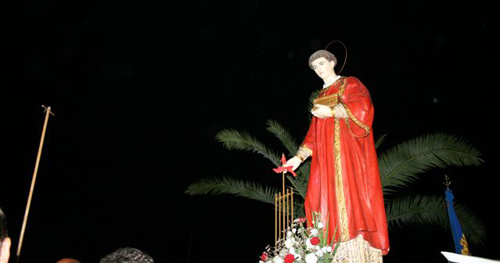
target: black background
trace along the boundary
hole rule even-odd
[[[55,116],[50,118],[20,262],[54,262],[63,257],[74,257],[86,262],[98,262],[99,258],[119,247],[132,246],[148,252],[159,262],[256,262],[265,246],[273,242],[273,208],[259,202],[226,196],[189,197],[184,194],[187,186],[198,179],[226,175],[241,179],[279,185],[271,163],[252,153],[226,151],[214,138],[220,129],[231,128],[248,131],[277,151],[284,150],[265,129],[268,118],[281,122],[299,140],[304,136],[308,123],[307,103],[311,92],[321,87],[321,80],[306,66],[309,55],[334,40],[342,40],[348,47],[347,63],[341,74],[358,77],[370,90],[376,110],[374,136],[387,135],[382,151],[398,143],[427,133],[444,132],[465,138],[483,153],[484,166],[428,172],[411,190],[442,194],[443,173],[451,175],[456,199],[470,207],[484,220],[488,233],[486,245],[471,247],[474,255],[499,259],[497,235],[497,173],[495,169],[497,133],[494,111],[498,55],[497,26],[491,5],[485,0],[459,3],[452,1],[327,1],[323,2],[285,1],[126,1],[22,1],[4,8],[2,61],[5,67],[3,81],[3,126],[6,157],[1,178],[0,205],[8,216],[14,256],[34,167],[44,116],[42,105],[51,106]],[[447,262],[438,252],[454,250],[450,235],[442,229],[409,227],[390,229],[392,252],[384,259],[388,262]],[[343,61],[345,52],[339,44],[330,48]]]

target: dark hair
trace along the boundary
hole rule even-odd
[[[310,68],[313,69],[312,66],[312,62],[319,58],[324,58],[331,62],[332,61],[334,61],[335,65],[337,65],[337,58],[330,52],[326,50],[319,50],[315,52],[309,57],[309,59],[308,63]]]
[[[2,210],[0,208],[0,245],[7,236],[8,238],[7,224],[6,217]]]
[[[154,260],[146,253],[140,250],[135,248],[126,247],[124,248],[120,248],[109,254],[100,260],[100,263],[154,263]]]

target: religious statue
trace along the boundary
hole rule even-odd
[[[312,113],[313,117],[307,134],[296,155],[287,162],[286,166],[292,166],[294,171],[305,159],[311,157],[311,167],[305,203],[306,220],[312,223],[314,213],[318,213],[323,223],[328,226],[328,235],[333,245],[339,243],[333,262],[382,262],[382,255],[386,255],[389,250],[387,223],[375,146],[371,127],[374,116],[374,110],[368,90],[358,78],[341,76],[336,73],[334,68],[337,63],[336,57],[328,50],[318,50],[309,57],[309,66],[324,82],[323,88],[313,103]]]

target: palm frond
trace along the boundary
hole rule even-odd
[[[274,194],[280,191],[276,188],[265,186],[254,182],[250,182],[239,180],[225,176],[220,178],[212,178],[202,179],[189,185],[185,193],[189,195],[215,195],[230,194],[267,203],[274,204]]]
[[[309,98],[308,108],[308,112],[310,112],[313,107],[313,103],[314,99],[316,99],[318,97],[319,93],[321,90],[316,90],[312,92]]]
[[[445,200],[443,196],[413,195],[406,195],[391,199],[386,205],[386,214],[389,228],[396,226],[402,227],[405,225],[412,225],[421,226],[432,225],[441,227],[446,230],[450,229],[449,221],[446,206]],[[482,244],[486,236],[484,225],[476,215],[464,206],[460,205],[455,205],[455,209],[463,230],[467,238],[471,243]]]
[[[228,194],[255,200],[265,203],[275,205],[275,194],[279,192],[279,189],[262,185],[252,182],[247,182],[225,176],[220,178],[213,178],[203,179],[189,185],[185,193],[192,196],[199,195],[219,195]],[[298,198],[294,198],[294,211],[295,217],[304,217],[303,199]]]
[[[296,171],[297,177],[295,178],[288,176],[288,178],[291,183],[294,187],[296,192],[304,199],[305,199],[307,190],[308,180],[309,182],[310,166],[310,159],[309,159],[302,163]]]
[[[246,132],[240,132],[233,129],[226,129],[221,131],[216,135],[216,139],[220,142],[222,142],[225,148],[229,150],[238,150],[249,151],[261,154],[262,155],[269,160],[276,166],[279,166],[279,155],[266,147],[265,145]]]
[[[395,226],[412,225],[420,225],[422,224],[444,226],[443,227],[449,226],[445,207],[444,198],[439,196],[413,195],[407,195],[393,198],[386,203],[386,214],[389,227]]]
[[[384,141],[387,135],[388,134],[384,134],[380,136],[376,139],[375,144],[375,145],[376,150]]]
[[[396,146],[379,156],[379,166],[382,186],[385,194],[394,192],[395,188],[399,188],[407,186],[416,179],[419,174],[433,168],[444,168],[448,166],[478,166],[484,161],[479,157],[481,154],[477,149],[470,145],[465,140],[446,134],[438,133],[423,136],[404,142]]]
[[[484,244],[484,242],[487,236],[485,227],[482,221],[475,213],[465,206],[459,203],[455,203],[454,207],[458,218],[461,224],[463,231],[470,242],[480,245]]]
[[[295,179],[293,176],[289,175],[288,174],[287,179],[292,185],[293,190],[297,193],[302,197],[302,200],[305,200],[307,186],[307,182],[305,182],[299,178],[299,174]]]
[[[312,114],[310,114],[311,111],[313,107],[313,100],[317,98],[321,90],[316,90],[312,92],[309,98],[308,106],[307,110],[308,114],[308,121],[311,122],[312,118]]]
[[[287,129],[277,122],[273,120],[268,120],[266,124],[267,124],[267,130],[276,136],[287,150],[290,155],[295,154],[298,149],[298,146],[295,139],[290,134]]]

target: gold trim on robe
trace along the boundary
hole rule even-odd
[[[342,83],[340,89],[339,87],[338,96],[338,104],[342,104],[344,108],[349,117],[350,118],[345,120],[347,126],[353,135],[354,135],[351,130],[349,123],[349,120],[350,119],[351,120],[360,127],[365,130],[365,134],[362,136],[355,136],[358,137],[363,137],[367,136],[370,132],[370,127],[364,124],[356,118],[347,105],[341,102],[341,97],[342,97],[345,90],[345,78],[342,78]]]
[[[355,136],[356,137],[364,137],[370,134],[370,127],[364,124],[358,120],[346,105],[343,105],[349,117],[350,118],[348,119],[346,119],[346,124],[349,129],[351,132],[351,134]],[[349,121],[349,119],[353,121],[356,124],[360,127],[365,130],[365,134],[361,136],[356,136],[351,130],[350,126]]]
[[[340,120],[335,118],[334,137],[334,152],[336,180],[336,193],[338,212],[341,230],[340,235],[340,241],[346,241],[350,239],[349,233],[349,229],[347,212],[343,186],[342,162],[340,152],[341,154],[340,129]]]

